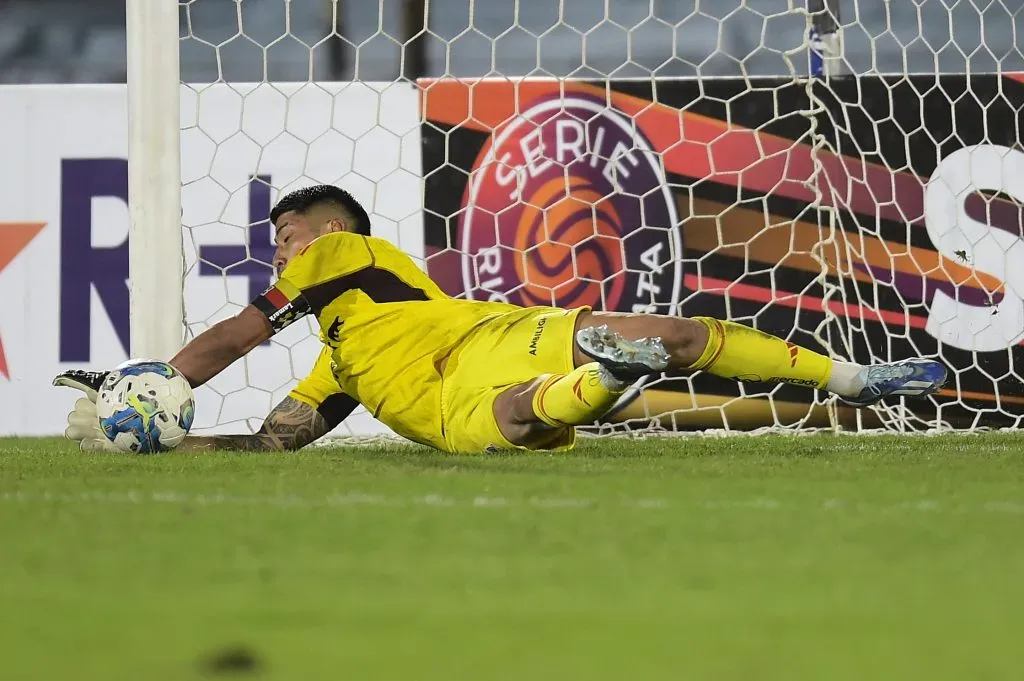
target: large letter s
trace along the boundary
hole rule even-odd
[[[982,190],[1003,192],[1024,203],[1024,154],[1008,147],[993,145],[976,145],[960,149],[941,160],[926,185],[924,214],[928,233],[936,249],[948,259],[956,259],[966,252],[974,270],[994,276],[1004,282],[1004,296],[995,309],[964,304],[942,291],[936,292],[931,302],[926,331],[943,343],[962,349],[978,352],[999,351],[1018,344],[1024,337],[1024,241],[1017,235],[973,219],[967,215],[965,203],[969,195]]]

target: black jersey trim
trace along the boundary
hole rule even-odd
[[[430,299],[424,290],[411,286],[391,271],[375,267],[371,265],[352,273],[312,286],[302,291],[302,296],[315,314],[319,316],[320,312],[333,301],[350,290],[360,290],[376,303],[415,301],[425,301]]]
[[[332,429],[341,423],[359,406],[359,402],[346,393],[341,392],[332,394],[325,398],[317,408],[318,413],[324,418],[328,426]]]

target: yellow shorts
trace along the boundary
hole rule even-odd
[[[448,451],[462,453],[478,453],[490,449],[524,449],[507,441],[500,431],[493,410],[494,402],[498,395],[511,386],[532,381],[542,374],[565,374],[573,370],[574,329],[579,314],[590,309],[585,307],[569,310],[547,307],[531,307],[498,314],[481,325],[450,355],[442,380],[441,405],[445,446]],[[548,445],[545,449],[568,449],[575,444],[575,430],[570,428],[563,437]]]

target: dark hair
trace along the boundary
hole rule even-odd
[[[282,198],[273,208],[270,213],[270,222],[275,223],[282,214],[293,211],[304,215],[313,207],[326,204],[333,205],[341,211],[343,215],[354,223],[354,231],[360,235],[370,236],[370,219],[364,208],[359,203],[350,193],[338,187],[331,185],[317,185],[293,191]]]

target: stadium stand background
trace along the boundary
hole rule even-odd
[[[562,25],[556,1],[520,0],[517,25],[512,2],[475,2],[474,25],[469,27],[469,0],[430,0],[430,35],[419,43],[422,57],[400,75],[399,40],[417,31],[402,12],[414,17],[423,0],[341,1],[338,31],[345,39],[333,38],[328,0],[292,0],[291,35],[283,35],[285,5],[282,0],[245,0],[241,4],[245,35],[239,35],[235,0],[192,0],[192,39],[182,41],[182,79],[192,82],[263,80],[264,49],[270,79],[305,81],[310,77],[310,45],[321,43],[312,53],[312,76],[319,80],[343,79],[390,80],[400,76],[443,75],[469,77],[489,75],[544,75],[590,77],[769,75],[790,73],[782,52],[801,47],[805,20],[798,14],[769,15],[783,4],[775,0],[718,0],[701,3],[703,14],[694,14],[694,0],[611,0],[606,20],[602,1],[566,0]],[[983,10],[968,2],[848,0],[844,4],[846,56],[856,72],[961,72],[1024,71],[1024,55],[1013,45],[1014,28],[1024,29],[1024,9],[1009,10],[1010,3],[981,3]],[[0,83],[105,83],[125,80],[124,0],[0,0]],[[799,50],[793,56],[797,69],[805,69],[805,57]],[[213,45],[220,46],[220,73]],[[183,12],[182,35],[189,35]],[[357,74],[355,45],[360,45]],[[983,34],[987,46],[978,47]]]

